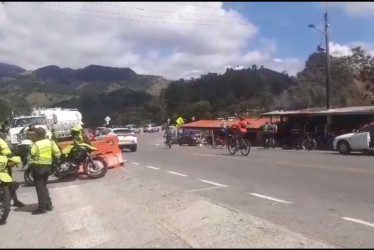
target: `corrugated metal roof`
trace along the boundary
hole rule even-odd
[[[319,108],[305,109],[290,111],[274,111],[262,114],[263,117],[270,116],[291,115],[326,115],[330,114],[331,115],[360,114],[374,114],[374,106],[356,106],[352,107],[338,108],[328,110],[323,108]]]
[[[194,122],[185,124],[181,126],[182,128],[197,129],[220,129],[222,124],[226,125],[225,126],[229,125],[229,126],[240,123],[239,122],[239,120],[235,120],[231,122],[227,121],[209,120],[201,120]],[[270,118],[247,118],[246,120],[250,123],[252,123],[247,127],[250,129],[258,129],[262,126],[268,121],[270,122],[271,120]],[[272,121],[274,122],[278,122],[280,120],[278,119],[273,118]]]

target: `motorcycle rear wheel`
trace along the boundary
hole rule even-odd
[[[34,179],[32,171],[30,167],[28,167],[24,172],[24,179],[26,184],[30,186],[34,186]]]

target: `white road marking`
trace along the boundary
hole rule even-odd
[[[148,168],[156,170],[159,170],[159,168],[150,166],[145,166]]]
[[[168,173],[180,176],[185,177],[187,177],[187,175],[182,174],[170,171],[165,171]]]
[[[258,197],[274,201],[286,204],[293,204],[293,202],[283,200],[267,196],[255,193],[246,193],[257,197]]]
[[[223,187],[212,187],[208,188],[198,189],[186,191],[187,193],[190,192],[201,191],[213,189],[221,188]]]
[[[135,162],[130,162],[135,165],[141,165],[139,163]]]
[[[159,146],[161,144],[155,144],[155,146]]]
[[[278,161],[277,164],[285,164],[285,165],[289,164],[289,163],[281,161]]]
[[[127,160],[124,160],[124,162],[127,162]]]
[[[348,217],[341,217],[345,220],[350,221],[366,225],[372,227],[374,227],[374,224],[372,223],[367,222],[359,219],[356,219]]]
[[[228,186],[221,184],[209,181],[205,180],[199,179],[200,181],[211,184],[216,186],[223,187],[228,187]]]

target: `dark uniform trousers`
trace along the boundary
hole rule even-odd
[[[15,202],[19,201],[18,200],[18,196],[17,198],[16,190],[19,188],[19,184],[17,182],[13,181],[13,183],[9,186],[12,200]],[[12,168],[10,167],[9,166],[8,171],[9,174],[12,178]]]
[[[47,187],[47,182],[52,170],[52,169],[51,165],[38,165],[32,164],[32,169],[34,180],[35,185],[38,199],[38,203],[39,209],[43,209],[44,210],[52,207],[52,204],[51,199],[49,195],[49,191]]]

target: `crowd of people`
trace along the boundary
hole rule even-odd
[[[34,214],[42,214],[53,210],[52,200],[51,200],[47,186],[48,179],[52,172],[52,167],[55,161],[58,161],[61,155],[60,149],[55,141],[56,137],[49,139],[44,128],[40,127],[37,128],[30,126],[27,132],[27,137],[33,142],[29,152],[28,163],[31,168],[34,179],[36,191],[38,199],[38,208],[31,213]],[[83,133],[83,128],[79,125],[75,125],[71,130],[71,134],[73,138],[74,144],[78,144],[86,142]],[[18,199],[16,192],[20,185],[14,180],[10,185],[11,196],[13,201],[13,206],[18,207],[22,207],[26,205]],[[0,138],[0,155],[10,158],[14,155],[11,148],[5,140],[5,138]],[[12,168],[15,165],[9,164],[5,170],[12,177]]]

